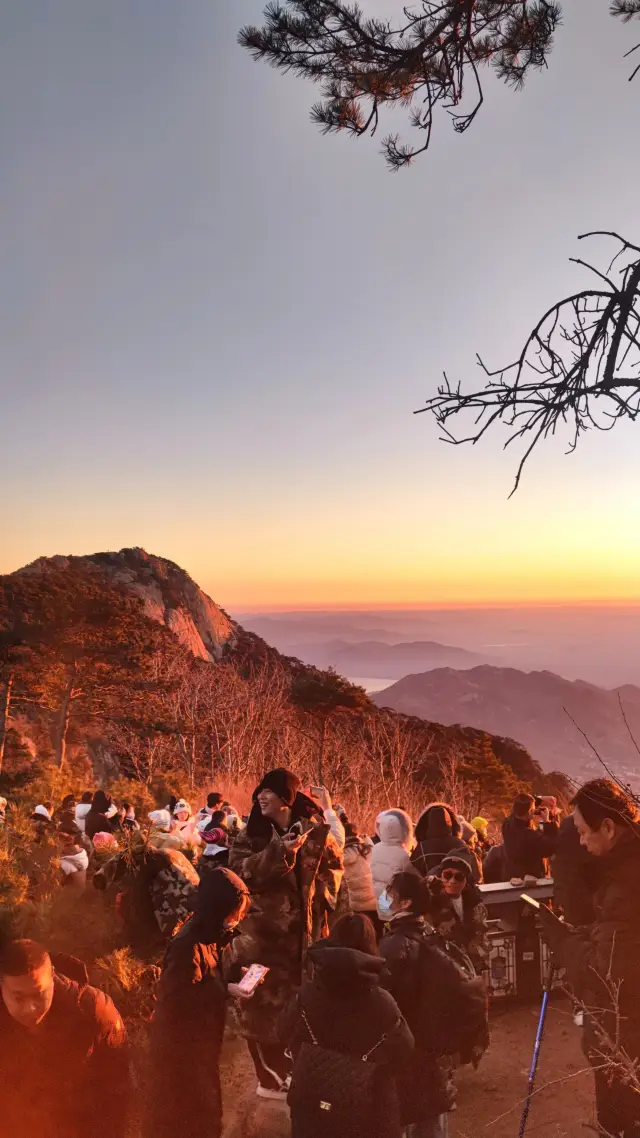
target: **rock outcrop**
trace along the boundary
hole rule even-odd
[[[17,573],[44,573],[49,568],[62,569],[71,565],[95,569],[119,585],[142,599],[147,616],[169,628],[186,648],[195,656],[212,662],[220,659],[226,646],[234,646],[237,636],[237,625],[197,585],[186,572],[173,562],[151,554],[140,548],[130,548],[118,552],[100,553],[78,557],[57,556],[38,559]]]

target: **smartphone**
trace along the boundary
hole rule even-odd
[[[249,995],[253,993],[259,984],[263,981],[270,969],[266,966],[260,964],[254,963],[248,969],[242,978],[238,983],[238,987],[244,992]]]
[[[321,797],[323,792],[323,788],[318,786],[310,786],[310,792],[313,797],[317,798]]]
[[[541,907],[540,902],[525,893],[520,894],[520,899],[533,907],[539,911]]]

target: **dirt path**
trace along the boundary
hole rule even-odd
[[[477,1072],[467,1067],[458,1073],[458,1110],[450,1116],[451,1138],[516,1138],[537,1023],[537,1008],[519,1006],[495,1012],[492,1018],[492,1043]],[[538,1088],[550,1083],[535,1096],[529,1118],[528,1135],[543,1138],[587,1138],[594,1117],[591,1073],[577,1074],[587,1066],[580,1048],[580,1030],[573,1025],[568,1003],[559,999],[551,1003],[539,1069]],[[261,1102],[255,1098],[255,1077],[243,1041],[233,1032],[227,1041],[223,1066],[223,1089],[225,1097],[225,1138],[289,1138],[288,1111],[279,1104]]]

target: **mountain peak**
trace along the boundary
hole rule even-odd
[[[211,661],[219,659],[226,645],[235,641],[238,627],[214,601],[198,587],[186,571],[172,561],[148,552],[139,546],[112,552],[103,552],[82,556],[55,555],[51,557],[41,557],[16,573],[40,573],[74,567],[101,573],[114,583],[142,599],[147,616],[169,628],[194,656]]]

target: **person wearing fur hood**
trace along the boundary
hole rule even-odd
[[[396,874],[411,869],[410,855],[414,845],[414,830],[410,816],[402,809],[389,809],[380,813],[376,819],[375,830],[379,842],[374,845],[370,859],[374,893],[377,902]],[[378,907],[378,916],[384,920],[384,915]]]

